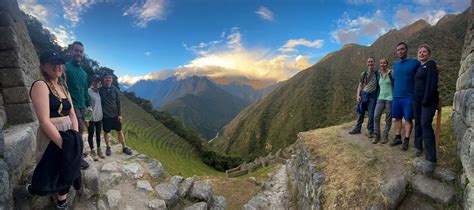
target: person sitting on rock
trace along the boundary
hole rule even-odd
[[[368,112],[368,124],[367,126],[369,138],[374,138],[374,113],[377,100],[378,82],[379,73],[375,68],[375,60],[372,56],[367,59],[367,65],[368,69],[361,73],[357,90],[356,95],[357,107],[357,111],[359,115],[355,127],[348,134],[360,134],[366,111]]]
[[[109,134],[112,130],[116,130],[118,138],[122,145],[122,152],[128,155],[132,155],[132,151],[126,146],[123,132],[122,131],[122,121],[120,99],[119,90],[111,84],[113,79],[111,73],[106,73],[104,77],[104,82],[103,86],[99,90],[102,105],[103,113],[103,122],[104,138],[106,145],[106,155],[109,156],[111,155],[111,148],[109,142]]]
[[[64,61],[57,51],[47,50],[40,55],[40,67],[41,73],[44,79],[35,81],[32,85],[30,92],[33,106],[39,122],[36,140],[36,154],[37,165],[33,173],[32,184],[15,189],[15,199],[26,199],[33,195],[45,196],[46,195],[57,194],[57,208],[65,208],[67,196],[69,188],[74,184],[63,180],[69,180],[77,177],[63,177],[64,173],[61,162],[65,162],[61,158],[68,155],[65,153],[74,154],[75,161],[71,162],[67,162],[67,167],[71,169],[74,176],[79,176],[80,181],[80,163],[82,152],[82,140],[78,132],[78,123],[69,92],[67,90],[64,77],[62,77],[64,72]],[[70,139],[64,139],[63,133],[71,130],[77,141],[74,142]],[[66,150],[70,148],[77,150],[75,151]],[[74,185],[77,190],[79,186]],[[74,143],[77,145],[70,145]]]
[[[86,125],[88,125],[88,141],[91,152],[90,154],[94,161],[98,161],[98,157],[105,158],[100,146],[101,139],[102,121],[103,116],[102,109],[101,100],[100,96],[99,91],[101,84],[101,78],[99,75],[95,75],[93,79],[92,86],[88,91],[90,98],[90,102],[92,109],[91,113],[87,114],[86,113],[86,117],[90,117],[90,119],[86,119]],[[96,138],[97,154],[94,148],[94,144],[93,140],[94,136],[95,131]]]
[[[434,170],[436,162],[436,152],[435,135],[432,126],[433,117],[439,104],[438,81],[438,72],[436,62],[430,59],[431,57],[431,49],[428,45],[424,44],[418,48],[418,54],[417,52],[418,60],[422,63],[415,73],[414,84],[414,102],[415,134],[415,155],[420,157],[424,144],[425,150],[425,158],[427,161],[423,169],[423,173],[428,176],[432,174]]]

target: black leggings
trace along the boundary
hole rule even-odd
[[[425,153],[425,159],[431,162],[436,162],[437,158],[436,157],[436,153],[435,136],[434,131],[432,125],[433,118],[437,108],[437,103],[431,103],[426,105],[422,105],[421,101],[414,101],[413,108],[414,106],[415,130],[415,147],[422,150],[424,145]]]
[[[101,137],[100,137],[102,126],[102,121],[95,122],[91,121],[89,122],[88,133],[88,141],[90,149],[93,150],[94,148],[93,140],[94,134],[94,130],[95,128],[96,140],[97,148],[100,148],[100,141]]]

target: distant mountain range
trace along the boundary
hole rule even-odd
[[[251,159],[285,147],[293,143],[296,139],[298,132],[339,124],[355,119],[355,101],[354,97],[357,83],[360,73],[366,69],[366,58],[373,55],[377,61],[384,56],[389,59],[390,66],[397,60],[396,49],[397,43],[403,41],[409,44],[409,57],[416,57],[417,47],[421,44],[429,44],[432,48],[432,58],[439,64],[443,66],[440,76],[439,89],[441,99],[445,105],[451,104],[456,84],[457,73],[460,67],[459,60],[462,50],[468,20],[469,10],[461,14],[444,16],[437,24],[432,26],[422,20],[416,22],[401,29],[394,29],[379,38],[370,46],[363,46],[355,44],[347,44],[340,50],[329,54],[323,58],[319,62],[282,83],[271,93],[263,99],[253,104],[237,115],[224,129],[220,136],[213,141],[212,145],[218,150],[229,154]]]
[[[178,119],[187,127],[194,128],[207,139],[215,137],[218,131],[248,105],[260,99],[272,91],[278,84],[274,84],[262,89],[258,89],[246,84],[240,83],[234,78],[228,79],[220,78],[214,81],[206,77],[194,76],[178,80],[178,77],[169,77],[163,80],[142,80],[127,88],[125,87],[127,91],[133,92],[138,96],[150,100],[154,108],[170,113],[172,116]],[[248,83],[251,80],[242,80]]]

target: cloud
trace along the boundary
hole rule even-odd
[[[152,53],[148,51],[144,53],[146,56],[150,56],[151,54]]]
[[[432,10],[421,12],[422,13],[416,12],[412,12],[406,8],[401,8],[397,10],[396,11],[394,17],[393,16],[394,21],[394,25],[398,28],[400,28],[410,24],[418,20],[422,19],[429,23],[429,24],[434,25],[443,17],[447,14],[444,10]]]
[[[47,23],[49,14],[47,8],[42,5],[41,5],[35,0],[20,0],[18,1],[19,5],[19,8],[24,12],[36,18],[41,22],[43,23]]]
[[[146,28],[149,22],[156,20],[164,20],[165,18],[166,13],[165,9],[166,5],[166,1],[164,0],[146,0],[145,3],[135,3],[128,8],[123,14],[125,16],[132,15],[135,19],[134,24],[138,27],[142,28]]]
[[[234,49],[237,50],[241,48],[242,47],[241,38],[241,34],[239,30],[239,28],[235,27],[230,31],[232,31],[227,37],[227,44],[230,49]]]
[[[381,10],[377,10],[372,17],[363,16],[353,19],[349,18],[347,13],[344,14],[342,18],[338,20],[338,29],[331,32],[331,36],[336,40],[336,42],[345,44],[350,43],[355,43],[364,37],[377,37],[387,32],[390,26],[384,18]]]
[[[269,21],[273,21],[274,20],[274,16],[273,12],[268,9],[267,7],[262,6],[256,11],[254,12],[259,15],[262,19]]]
[[[66,20],[70,21],[72,27],[75,27],[80,21],[80,15],[89,8],[96,3],[96,0],[61,0],[61,4],[63,8],[64,12],[63,16]]]
[[[56,38],[59,45],[63,47],[66,47],[75,40],[75,36],[73,32],[62,25],[61,25],[57,27],[46,27]]]
[[[279,49],[277,49],[281,52],[287,53],[290,52],[295,52],[298,50],[294,49],[298,46],[303,46],[311,48],[320,48],[323,46],[324,42],[325,41],[318,39],[320,40],[309,41],[305,39],[301,38],[299,39],[291,39],[286,42],[286,44]]]
[[[442,8],[449,7],[453,7],[451,8],[458,10],[460,9],[464,9],[468,8],[471,3],[469,0],[415,0],[415,3],[424,6],[431,6],[432,8],[436,8],[444,7]]]

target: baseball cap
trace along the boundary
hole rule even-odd
[[[65,62],[63,58],[61,57],[59,53],[53,50],[47,50],[43,52],[42,52],[40,56],[40,64],[45,64],[49,63],[52,64],[64,64]]]

